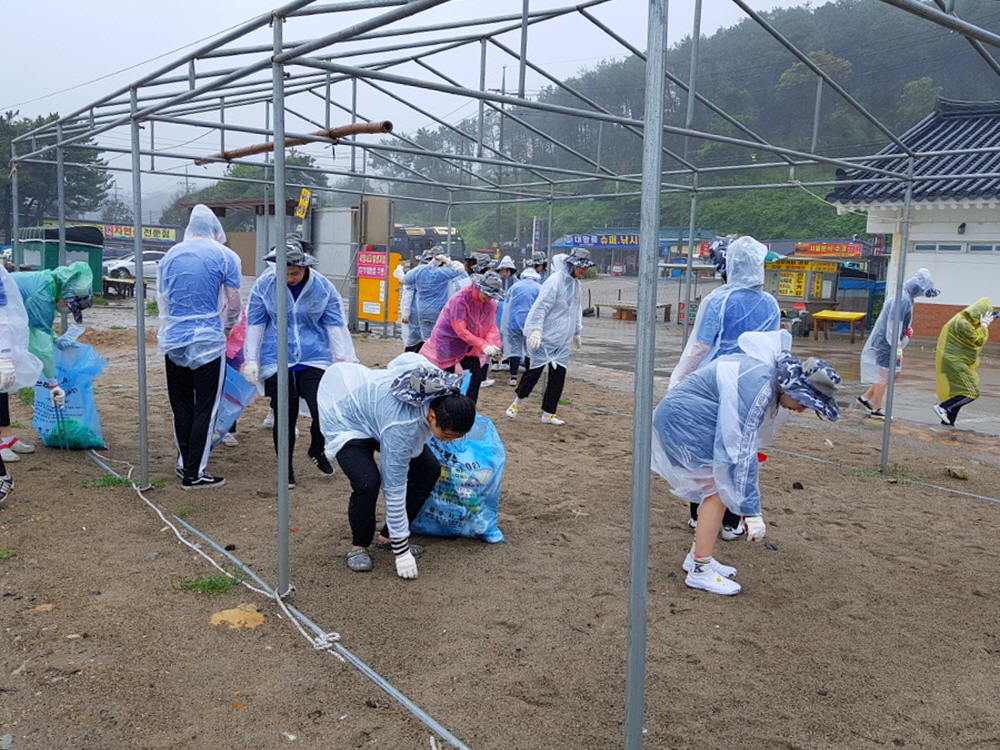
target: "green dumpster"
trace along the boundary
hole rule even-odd
[[[20,259],[14,260],[35,269],[52,269],[59,266],[59,228],[55,226],[21,228],[19,233]],[[94,226],[66,226],[66,265],[75,261],[85,261],[93,273],[95,288],[99,293],[101,287],[100,280],[103,275],[103,254],[104,236],[102,230]]]

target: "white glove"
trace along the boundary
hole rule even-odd
[[[405,314],[401,316],[401,322],[402,324],[406,324],[408,325],[410,321],[410,317],[409,314]]]
[[[575,348],[580,348],[582,345],[582,340],[581,335],[578,334],[574,336],[573,340],[573,344]]]
[[[993,317],[992,313],[987,313],[981,317],[979,322],[982,327],[988,327],[992,321]]]
[[[61,408],[65,405],[66,395],[65,391],[57,385],[50,390],[50,399],[51,405],[55,408]]]
[[[242,371],[243,377],[250,383],[257,383],[259,376],[259,366],[257,362],[250,361],[246,361],[243,366]]]
[[[501,352],[500,348],[494,345],[490,345],[484,348],[483,353],[486,357],[491,358],[491,359],[499,356]]]
[[[527,344],[529,348],[535,349],[539,348],[542,342],[542,334],[541,330],[535,329],[529,336],[527,340]]]
[[[765,537],[766,533],[766,526],[762,516],[748,516],[744,518],[746,530],[746,537],[747,541],[759,541]]]
[[[411,551],[407,550],[404,554],[395,557],[395,561],[397,573],[400,577],[408,579],[413,579],[417,578],[418,574],[416,561]]]
[[[8,391],[14,384],[16,380],[16,371],[12,359],[8,358],[0,359],[0,391]]]

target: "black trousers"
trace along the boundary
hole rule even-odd
[[[325,370],[311,367],[300,370],[290,370],[288,374],[288,437],[289,479],[294,477],[292,459],[296,440],[295,435],[295,426],[298,415],[300,398],[306,402],[311,418],[309,456],[322,455],[325,443],[319,420],[317,398],[318,387]],[[272,409],[277,413],[278,396],[277,387],[277,373],[264,381],[265,394],[270,400]],[[272,429],[272,439],[276,454],[278,449],[278,428],[276,423]]]
[[[375,513],[382,480],[380,469],[374,457],[375,452],[380,451],[380,441],[371,438],[349,440],[337,454],[337,462],[350,482],[352,489],[348,509],[348,515],[352,533],[352,546],[367,547],[373,542],[376,522]],[[410,523],[418,515],[440,476],[441,470],[439,461],[429,447],[425,445],[421,453],[410,460],[406,493],[406,513]],[[387,529],[384,524],[380,532],[387,537]]]
[[[167,355],[165,359],[167,392],[173,413],[174,436],[185,478],[195,479],[204,473],[211,447],[211,434],[217,417],[218,407],[225,382],[225,357],[221,356],[195,369],[178,366]]]
[[[976,400],[969,396],[959,395],[945,401],[939,405],[947,412],[949,420],[949,424],[953,426],[955,424],[959,411],[962,407]]]
[[[557,410],[564,387],[567,369],[563,366],[549,363],[548,381],[543,397],[542,410],[549,414],[555,414]],[[535,368],[527,369],[521,377],[516,388],[516,393],[519,398],[523,399],[528,397],[539,380],[545,366]]]
[[[477,403],[481,385],[485,378],[486,372],[489,365],[489,360],[485,363],[481,365],[478,357],[470,355],[463,358],[459,363],[463,369],[471,373],[470,381],[466,393],[467,396]],[[455,365],[444,369],[450,373],[454,373],[456,369]]]

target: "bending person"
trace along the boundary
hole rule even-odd
[[[803,363],[788,350],[792,337],[785,331],[744,334],[739,341],[744,354],[726,355],[692,374],[665,396],[654,412],[651,468],[672,484],[674,494],[701,507],[694,543],[683,563],[686,586],[724,595],[737,594],[741,588],[734,580],[736,569],[717,562],[712,556],[725,509],[745,517],[748,541],[759,541],[767,532],[762,516],[757,449],[771,437],[789,412],[812,408],[821,416],[834,421],[839,418],[839,410],[833,395],[841,379],[839,374],[823,360],[812,358]]]
[[[380,487],[384,497],[386,521],[379,534],[378,545],[392,548],[399,577],[416,579],[418,546],[409,544],[409,525],[421,509],[441,474],[440,463],[426,443],[431,436],[446,443],[461,438],[471,430],[477,415],[474,402],[459,392],[462,377],[443,372],[418,353],[404,353],[389,363],[388,370],[374,371],[357,364],[334,364],[323,377],[319,392],[320,416],[328,458],[335,458],[352,485],[348,513],[353,545],[347,557],[348,568],[358,573],[373,569],[368,549],[375,538],[376,518],[375,513]],[[373,455],[380,453],[380,463]]]
[[[937,395],[941,402],[932,407],[943,425],[954,426],[959,410],[964,406],[978,399],[980,395],[980,380],[978,372],[982,350],[989,337],[989,325],[995,317],[990,299],[984,297],[953,316],[940,332],[936,352],[936,377]]]
[[[713,255],[726,283],[707,295],[700,306],[693,329],[677,365],[671,374],[669,388],[675,387],[694,371],[723,355],[741,353],[738,341],[743,333],[754,331],[777,331],[780,327],[781,312],[775,297],[764,290],[766,247],[751,237],[747,236],[738,239],[713,242]],[[727,510],[724,516],[721,534],[724,541],[736,540],[745,532],[739,516]],[[696,528],[699,505],[691,503],[689,527]]]
[[[323,474],[331,475],[335,471],[324,453],[324,438],[320,427],[317,394],[324,372],[333,362],[352,360],[354,351],[344,352],[338,331],[344,327],[343,309],[340,296],[333,284],[323,275],[310,269],[319,261],[304,250],[299,239],[289,239],[286,243],[286,273],[279,279],[274,263],[277,253],[273,250],[265,259],[272,264],[258,278],[251,291],[248,305],[243,374],[252,383],[263,382],[265,395],[270,399],[272,409],[277,413],[278,389],[277,284],[287,283],[288,367],[287,416],[288,420],[288,487],[295,488],[293,457],[300,397],[305,402],[311,417],[309,457]],[[271,427],[276,454],[278,450],[278,427]]]
[[[502,300],[504,295],[502,279],[495,271],[488,271],[484,274],[475,274],[471,276],[472,283],[454,294],[443,308],[430,338],[424,345],[420,353],[436,366],[447,372],[454,373],[457,365],[471,374],[466,393],[474,402],[478,402],[480,387],[485,379],[490,358],[498,356],[501,350],[501,338],[496,324],[497,300]]]

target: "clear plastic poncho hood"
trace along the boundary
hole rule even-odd
[[[526,317],[523,330],[526,337],[536,330],[542,331],[542,342],[538,348],[528,348],[526,354],[531,360],[532,369],[551,364],[568,366],[570,347],[574,336],[582,331],[581,283],[569,271],[565,253],[553,257],[554,271],[544,282]]]

